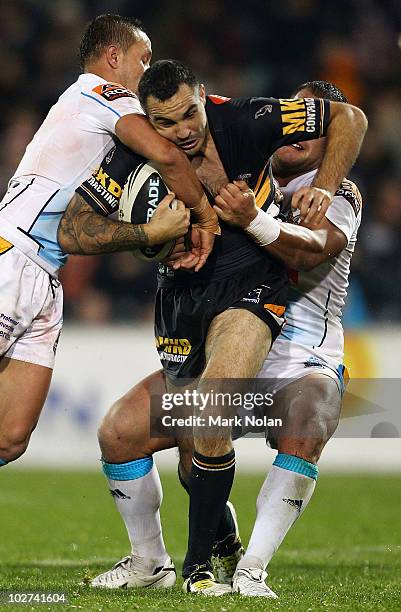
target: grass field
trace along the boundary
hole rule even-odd
[[[100,474],[27,471],[20,471],[10,466],[0,471],[0,590],[30,591],[64,591],[68,593],[69,605],[4,606],[0,604],[0,609],[105,610],[152,610],[227,611],[242,610],[255,612],[259,610],[302,611],[329,610],[401,610],[400,572],[401,568],[401,478],[394,476],[347,476],[321,475],[314,498],[305,514],[295,526],[271,564],[269,584],[279,595],[278,602],[232,595],[217,599],[187,596],[180,591],[181,582],[171,591],[94,591],[79,584],[85,576],[93,575],[109,567],[128,551],[126,535]],[[165,494],[162,511],[168,550],[180,568],[185,553],[187,501],[173,474],[164,474],[162,478]],[[238,475],[232,497],[237,508],[244,541],[248,540],[254,517],[255,496],[264,477],[252,475]]]

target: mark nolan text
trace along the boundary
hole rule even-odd
[[[282,419],[277,418],[275,419],[265,416],[261,417],[257,417],[254,415],[246,415],[242,416],[236,415],[232,417],[224,417],[220,415],[209,415],[207,418],[193,415],[185,417],[177,418],[169,414],[162,417],[162,423],[164,427],[235,427],[283,427]]]

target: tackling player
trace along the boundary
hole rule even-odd
[[[245,595],[276,597],[264,581],[266,577],[265,569],[290,528],[305,509],[312,496],[318,475],[317,463],[324,447],[335,431],[339,419],[344,383],[343,349],[344,343],[341,314],[346,295],[351,258],[354,251],[361,218],[362,201],[358,189],[351,181],[344,179],[321,223],[308,226],[327,230],[327,240],[323,252],[314,254],[282,245],[279,240],[265,248],[278,257],[293,271],[290,275],[292,282],[285,316],[286,322],[262,367],[259,378],[263,379],[263,389],[274,394],[274,414],[269,411],[269,416],[280,416],[285,425],[282,431],[266,432],[271,445],[279,451],[258,496],[256,521],[245,555],[238,564],[233,583],[233,590]],[[324,151],[325,139],[280,148],[273,156],[273,172],[288,203],[294,190],[311,183]],[[245,227],[257,212],[253,197],[245,183],[227,186],[216,200],[221,218],[240,227]],[[328,82],[314,81],[300,85],[296,97],[320,97],[341,102],[347,101],[340,90]]]
[[[340,180],[344,168],[349,166],[357,153],[366,124],[362,114],[347,105],[317,101],[280,101],[266,98],[232,101],[213,96],[206,100],[203,89],[189,70],[177,62],[157,62],[140,84],[140,95],[155,128],[181,147],[191,156],[198,173],[213,195],[230,179],[237,179],[241,170],[248,170],[248,181],[259,190],[259,204],[265,208],[274,202],[274,194],[268,160],[272,151],[282,144],[320,135],[320,127],[326,123],[328,106],[331,111],[329,143],[320,170],[315,179],[318,185],[321,170],[330,189]],[[279,331],[285,300],[282,290],[286,283],[285,272],[244,234],[224,226],[220,242],[200,275],[192,276],[185,272],[162,269],[156,308],[156,330],[160,354],[167,377],[176,381],[183,377],[197,377],[203,372],[201,384],[210,378],[255,377],[273,340]],[[133,547],[133,555],[97,581],[97,586],[135,586],[135,577],[152,579],[151,573],[157,569],[159,585],[164,578],[159,572],[170,567],[160,535],[158,504],[160,500],[160,483],[150,455],[160,448],[173,445],[173,441],[149,439],[148,424],[149,395],[164,390],[164,379],[157,373],[140,383],[114,407],[104,421],[100,434],[105,471],[112,491],[125,492],[114,499],[125,521]],[[190,546],[184,569],[187,590],[220,595],[226,591],[216,584],[210,570],[209,560],[220,517],[224,513],[234,471],[234,455],[230,439],[222,437],[220,441],[198,440],[190,483],[191,495]],[[263,213],[247,232],[264,245],[279,238],[283,243],[316,250],[314,233],[297,228],[283,227]],[[146,540],[145,527],[135,520],[138,513],[147,515],[147,525],[153,520],[153,556],[146,567],[140,563]],[[184,338],[189,349],[185,358],[173,360],[167,346],[174,344],[174,338]],[[349,150],[343,141],[344,122],[354,125]],[[246,298],[247,293],[257,288],[263,295],[258,305]],[[145,490],[155,491],[147,514],[144,510]],[[242,337],[248,337],[248,346],[242,346]],[[233,529],[232,515],[226,519]],[[331,174],[327,166],[334,163],[334,167]],[[310,195],[313,189],[300,192]]]
[[[112,147],[115,134],[130,148],[154,161],[170,188],[192,208],[201,229],[199,268],[212,247],[215,233],[219,232],[217,216],[208,203],[200,184],[184,153],[155,132],[144,115],[134,91],[151,58],[151,42],[136,20],[113,15],[101,15],[89,25],[83,37],[80,48],[83,73],[62,95],[50,111],[29,145],[9,185],[8,191],[0,204],[0,466],[16,459],[24,452],[35,427],[49,388],[57,343],[62,324],[62,290],[56,273],[67,257],[58,244],[56,234],[61,218],[77,186],[92,173]],[[108,219],[96,252],[104,252],[110,249],[108,243],[113,241],[113,250],[127,249],[158,242],[185,233],[188,223],[188,213],[181,204],[175,212],[169,209],[170,195],[159,213],[160,231],[155,232],[157,217],[151,227],[125,225],[123,231]],[[85,228],[89,234],[99,231],[98,217],[89,206],[89,211],[80,210],[85,217]]]

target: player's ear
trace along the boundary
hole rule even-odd
[[[206,95],[205,88],[204,84],[200,84],[199,87],[199,97],[203,104],[205,104],[206,100]]]
[[[121,48],[115,45],[111,45],[105,48],[105,56],[108,64],[113,68],[117,68],[119,61],[121,53]]]

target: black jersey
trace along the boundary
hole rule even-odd
[[[117,212],[121,195],[126,181],[130,173],[140,164],[147,160],[135,153],[116,139],[116,143],[105,157],[102,162],[99,168],[97,168],[90,178],[83,182],[76,190],[95,211],[104,216],[108,216]]]
[[[329,116],[329,102],[319,99],[285,99],[263,98],[233,99],[216,96],[207,96],[206,107],[209,128],[221,161],[229,181],[244,179],[254,191],[257,205],[265,211],[274,202],[275,190],[271,167],[270,158],[276,149],[284,145],[321,137],[326,133]],[[206,283],[229,277],[253,265],[260,266],[261,274],[270,272],[286,274],[284,266],[256,244],[240,229],[221,222],[222,234],[216,238],[214,249],[200,272],[174,271],[160,264],[158,279],[160,286],[189,286]],[[89,204],[102,214],[109,214],[118,208],[118,197],[128,175],[143,159],[119,143],[105,158],[99,170],[77,190]]]

